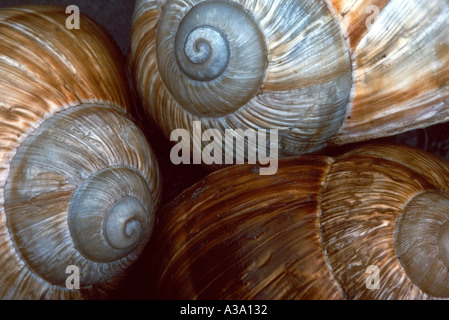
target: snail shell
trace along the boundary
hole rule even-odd
[[[255,166],[245,165],[230,167],[214,172],[187,190],[162,209],[154,240],[153,261],[154,286],[158,297],[166,299],[419,299],[438,299],[449,298],[449,262],[448,258],[449,212],[449,164],[438,157],[410,147],[390,145],[368,145],[336,157],[308,156],[280,160],[278,172],[272,176],[260,176]],[[378,287],[371,286],[370,270],[378,270]]]
[[[201,121],[204,129],[219,129],[222,133],[227,129],[279,129],[280,156],[299,155],[316,151],[327,145],[338,145],[392,135],[446,121],[449,116],[448,99],[449,49],[449,7],[446,0],[439,0],[426,3],[416,0],[407,1],[395,0],[386,1],[374,0],[355,1],[343,0],[260,0],[256,1],[240,0],[139,0],[136,5],[133,22],[131,52],[131,67],[147,114],[155,120],[169,138],[173,129],[184,128],[192,134],[193,121]],[[366,10],[373,6],[380,11],[375,17]]]
[[[156,160],[143,134],[126,113],[133,105],[121,54],[112,39],[89,18],[81,16],[82,29],[67,30],[65,23],[68,16],[63,8],[43,6],[0,9],[0,266],[0,299],[39,299],[86,298],[102,296],[117,285],[128,267],[136,260],[150,236],[154,222],[154,213],[160,201],[160,179]],[[65,285],[69,275],[66,271],[68,266],[77,266],[80,272],[80,290],[71,290]]]

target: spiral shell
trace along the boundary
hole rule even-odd
[[[448,94],[449,57],[447,47],[449,40],[449,7],[444,0],[433,1],[430,5],[421,1],[381,0],[350,1],[346,0],[281,0],[277,1],[219,0],[141,0],[136,3],[132,33],[131,66],[147,115],[155,120],[169,138],[173,130],[180,128],[186,129],[192,134],[193,121],[201,121],[204,129],[217,129],[223,132],[227,129],[279,129],[280,156],[296,155],[314,152],[328,145],[338,145],[392,135],[446,121],[449,113],[447,106]],[[366,9],[377,8],[379,15],[373,15]]]
[[[123,63],[123,58],[113,40],[89,18],[81,16],[81,29],[67,30],[65,8],[46,6],[28,6],[0,10],[0,242],[1,252],[0,297],[4,299],[53,299],[102,297],[117,285],[130,265],[136,260],[150,236],[154,225],[154,213],[160,202],[160,179],[156,159],[144,135],[126,112],[134,106]],[[68,266],[76,266],[80,272],[80,290],[68,288],[66,280],[71,275],[66,272]]]
[[[438,299],[449,298],[449,267],[447,243],[449,218],[449,163],[435,156],[411,147],[392,145],[368,145],[335,157],[307,156],[280,160],[278,173],[272,176],[260,176],[254,166],[246,165],[230,167],[215,172],[188,189],[161,211],[153,246],[152,261],[159,261],[152,265],[156,297],[167,299],[399,299]],[[378,270],[378,283],[373,276],[371,270]]]

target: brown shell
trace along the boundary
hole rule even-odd
[[[407,1],[393,0],[366,0],[362,1],[340,0],[328,0],[335,12],[343,32],[347,35],[354,60],[354,95],[346,121],[330,142],[338,145],[393,135],[414,129],[426,127],[438,123],[446,122],[449,118],[448,100],[449,96],[449,75],[448,24],[449,6],[445,0],[428,3],[417,0]],[[370,6],[377,7],[378,12],[370,11]],[[372,23],[371,27],[367,28],[367,24]]]
[[[145,227],[144,236],[147,241],[153,224],[151,217],[160,200],[160,180],[157,163],[145,137],[127,113],[133,106],[132,96],[125,71],[123,56],[110,36],[88,17],[81,15],[81,29],[66,29],[67,15],[63,7],[40,6],[0,9],[0,266],[0,299],[42,299],[85,298],[103,294],[117,283],[126,269],[137,257],[142,248],[137,248],[131,253],[120,249],[112,250],[100,238],[107,234],[102,227],[109,210],[117,212],[122,209],[113,207],[120,197],[132,197],[138,199],[133,204],[136,209],[145,211],[150,221],[142,222]],[[65,286],[66,268],[69,264],[79,266],[81,274],[81,290],[70,290]],[[88,259],[89,251],[98,252],[107,251],[108,255],[94,254],[94,259]],[[93,207],[89,210],[89,205],[101,204],[101,208]],[[79,228],[83,239],[76,239]]]
[[[133,73],[147,116],[153,118],[168,138],[173,130],[181,128],[192,131],[192,121],[201,121],[204,129],[279,129],[280,157],[316,152],[327,145],[340,145],[393,135],[447,121],[449,117],[448,99],[449,49],[448,4],[446,0],[436,0],[429,3],[418,0],[403,1],[399,0],[290,0],[268,1],[233,0],[225,3],[236,3],[250,13],[260,26],[266,47],[267,64],[259,67],[266,69],[265,76],[261,78],[259,91],[248,93],[245,85],[229,85],[220,78],[210,81],[210,87],[198,93],[197,87],[205,83],[196,81],[180,82],[182,75],[175,63],[166,66],[160,62],[174,55],[173,45],[180,22],[192,8],[200,6],[204,1],[139,0],[136,4],[133,23],[130,60]],[[181,91],[186,96],[203,96],[212,91],[213,102],[192,100],[187,103],[185,97],[177,97]],[[216,106],[224,101],[229,106],[215,113]],[[229,89],[233,94],[221,97]],[[247,70],[244,62],[238,69]],[[236,60],[245,61],[246,55]],[[246,99],[237,101],[242,94]],[[247,31],[238,38],[248,36]],[[251,34],[250,39],[258,37]]]
[[[259,176],[257,167],[245,165],[218,170],[184,192],[161,211],[155,236],[151,243],[153,247],[151,271],[154,275],[154,286],[157,297],[165,299],[423,299],[447,297],[447,282],[441,281],[444,291],[421,289],[407,271],[419,262],[403,258],[409,254],[403,251],[398,258],[396,235],[397,220],[409,209],[409,202],[423,194],[437,191],[447,195],[449,191],[449,165],[443,160],[419,150],[401,146],[370,145],[336,157],[309,157],[281,159],[278,173],[273,176]],[[366,284],[370,281],[370,265],[379,269],[379,288],[374,290]],[[439,266],[439,270],[433,270],[442,280],[449,275],[448,268]],[[449,221],[447,212],[441,222]],[[431,207],[427,219],[431,221],[432,211]],[[438,256],[433,258],[432,263],[437,264]],[[431,240],[435,236],[423,234]]]

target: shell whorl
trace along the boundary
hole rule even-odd
[[[425,292],[432,296],[439,298],[449,298],[449,289],[446,284],[449,283],[449,258],[448,254],[449,240],[449,192],[434,191],[432,192],[425,192],[414,197],[406,207],[397,222],[395,241],[395,249],[403,267],[413,282],[417,285]]]
[[[258,1],[239,0],[233,1],[201,1],[143,0],[137,2],[134,17],[134,25],[132,31],[131,66],[148,115],[154,118],[168,137],[174,129],[184,128],[192,132],[193,121],[201,121],[205,129],[219,129],[223,134],[225,129],[279,129],[281,154],[303,153],[319,149],[338,131],[346,114],[352,86],[352,63],[347,44],[335,19],[325,2],[312,0]],[[196,64],[191,61],[198,62],[205,59],[206,63]]]
[[[5,213],[12,239],[26,264],[35,272],[53,284],[65,287],[65,270],[68,265],[78,266],[83,273],[80,282],[84,287],[111,279],[136,259],[152,230],[155,206],[151,190],[155,188],[148,183],[152,179],[149,175],[153,170],[148,163],[140,164],[140,159],[147,159],[152,157],[146,143],[145,138],[122,112],[106,106],[85,105],[72,107],[54,115],[39,126],[37,130],[25,140],[17,150],[11,164],[9,176],[5,186]],[[142,226],[134,231],[137,236],[125,241],[126,246],[122,248],[113,245],[126,237],[126,228],[132,227],[128,219],[139,221]],[[134,199],[125,209],[120,201]],[[110,228],[115,227],[115,235]],[[112,235],[114,240],[108,240]]]
[[[113,262],[133,253],[142,242],[146,242],[152,230],[155,206],[150,196],[151,192],[144,177],[138,172],[130,168],[122,167],[114,167],[98,172],[84,181],[82,185],[76,190],[71,200],[68,213],[69,217],[69,228],[76,248],[80,250],[82,255],[96,262]]]
[[[117,46],[93,21],[82,15],[82,30],[68,30],[65,25],[67,16],[63,8],[47,6],[29,6],[0,10],[0,151],[1,199],[0,214],[0,245],[3,249],[0,259],[4,271],[0,276],[0,297],[16,299],[50,299],[102,297],[118,285],[128,267],[136,260],[151,235],[154,222],[154,213],[160,201],[160,180],[157,161],[144,135],[126,112],[134,105],[123,66],[124,60]],[[80,269],[80,290],[66,288],[67,274],[65,269],[74,265]]]
[[[333,275],[348,298],[355,299],[420,299],[441,298],[441,292],[429,290],[429,283],[437,287],[434,276],[444,279],[448,274],[448,268],[443,266],[435,245],[438,234],[437,226],[444,215],[427,201],[427,209],[421,212],[416,203],[429,196],[435,200],[434,194],[446,194],[449,190],[449,164],[436,156],[414,149],[402,146],[392,147],[377,145],[359,148],[336,159],[329,172],[327,180],[320,194],[320,216],[323,244]],[[377,266],[380,271],[380,290],[368,290],[365,284],[367,277],[365,271],[368,266]],[[414,217],[414,215],[421,216],[425,221]],[[440,286],[447,286],[447,282],[442,282]],[[420,234],[420,238],[416,236],[417,229]],[[427,278],[423,283],[422,277]],[[429,255],[427,259],[422,258]]]
[[[234,2],[214,1],[199,2],[185,13],[179,13],[179,5],[175,2],[168,3],[161,18],[158,28],[158,36],[156,40],[158,64],[162,79],[170,92],[184,109],[190,113],[202,117],[218,117],[227,115],[244,105],[257,94],[265,77],[267,62],[267,51],[264,37],[254,17],[243,7]],[[245,37],[240,36],[242,28],[247,33]],[[173,28],[173,24],[178,24],[179,28]],[[245,90],[240,89],[245,86]]]

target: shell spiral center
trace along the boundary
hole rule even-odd
[[[125,167],[117,168],[110,168],[99,172],[88,179],[77,189],[72,198],[69,210],[69,224],[73,239],[79,251],[86,257],[94,261],[103,262],[111,262],[122,258],[128,255],[148,237],[152,227],[151,212],[154,206],[150,199],[146,199],[144,204],[136,195],[142,192],[149,192],[146,182],[140,174],[133,170]],[[113,184],[121,186],[121,189],[111,189],[106,187]],[[87,232],[88,228],[95,230],[102,230],[102,232]],[[91,244],[95,242],[95,247]]]
[[[160,20],[156,39],[158,68],[165,85],[175,99],[184,110],[196,116],[217,118],[231,114],[249,102],[261,89],[265,80],[268,64],[268,51],[265,38],[260,26],[251,12],[240,4],[230,1],[213,1],[200,2],[193,5],[189,2],[168,1]]]
[[[105,224],[105,236],[111,247],[118,249],[126,249],[138,243],[142,235],[144,226],[147,224],[147,216],[145,208],[139,200],[133,197],[124,197],[115,203],[109,212]]]
[[[229,44],[226,35],[212,26],[201,26],[191,31],[185,41],[184,45],[179,44],[175,45],[176,49],[176,54],[178,63],[183,72],[191,78],[198,81],[210,81],[216,79],[224,73],[229,63],[230,53]]]

